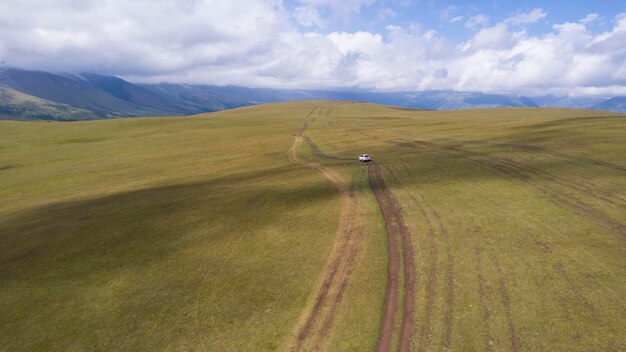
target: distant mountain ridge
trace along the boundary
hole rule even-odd
[[[78,74],[74,75],[12,69],[0,71],[0,84],[30,96],[60,104],[64,104],[93,112],[93,118],[108,118],[138,116],[149,116],[178,115],[188,113],[179,108],[175,103],[171,103],[161,96],[157,95],[146,89],[115,77],[90,74]]]
[[[73,120],[115,118],[141,116],[162,116],[187,115],[228,109],[264,103],[313,99],[352,100],[423,109],[438,110],[502,107],[565,107],[599,109],[626,112],[626,97],[616,97],[609,99],[586,97],[579,98],[546,96],[532,97],[446,90],[410,92],[375,92],[359,90],[274,89],[231,86],[195,85],[171,83],[149,84],[134,84],[117,77],[90,73],[71,74],[15,69],[0,69],[0,119],[22,119]]]
[[[78,108],[65,104],[60,104],[28,95],[8,87],[0,85],[0,119],[37,120],[43,120],[72,121],[86,119],[96,119],[98,117],[88,110]]]
[[[592,109],[605,110],[622,112],[626,112],[626,96],[622,97],[615,97],[603,102],[593,105]]]

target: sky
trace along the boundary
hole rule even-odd
[[[529,0],[439,1],[412,0],[120,0],[1,0],[0,5],[0,66],[56,72],[89,72],[116,75],[134,82],[163,82],[247,86],[252,87],[358,89],[381,91],[455,90],[526,95],[612,96],[626,95],[626,1]]]

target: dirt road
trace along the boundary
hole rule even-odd
[[[370,183],[381,210],[384,220],[387,233],[389,253],[388,281],[385,300],[384,311],[381,323],[381,330],[376,350],[380,352],[391,351],[393,337],[399,334],[398,351],[410,351],[410,340],[413,329],[413,317],[415,290],[415,272],[414,259],[409,230],[404,222],[399,205],[385,184],[380,166],[371,162],[368,167]],[[398,304],[400,292],[404,303],[400,311]],[[400,331],[396,331],[396,320],[399,315],[400,319]],[[403,274],[402,288],[399,287],[399,278],[401,270]]]
[[[352,191],[349,184],[344,180],[342,176],[333,170],[316,163],[305,162],[298,158],[297,149],[303,141],[302,135],[308,126],[309,121],[306,121],[294,135],[294,142],[289,151],[289,159],[293,162],[313,168],[334,185],[339,193],[341,205],[341,211],[338,234],[329,259],[318,285],[299,321],[296,328],[295,337],[288,347],[288,351],[319,350],[324,349],[324,344],[336,318],[354,267],[363,231],[362,211],[359,202],[358,194]],[[311,117],[312,113],[307,117]]]
[[[313,168],[334,185],[339,192],[341,204],[341,213],[339,231],[330,257],[316,290],[301,317],[296,329],[295,338],[289,346],[288,351],[315,350],[323,349],[328,334],[334,322],[354,267],[363,230],[363,217],[357,194],[350,189],[350,185],[336,172],[317,163],[303,162],[297,155],[297,150],[304,140],[311,148],[314,155],[331,160],[346,160],[326,155],[309,137],[302,136],[311,123],[315,121],[317,107],[307,116],[306,120],[294,135],[294,141],[289,151],[289,159],[293,162]],[[370,184],[381,209],[386,228],[389,250],[389,267],[385,301],[380,333],[376,348],[380,352],[391,351],[393,338],[398,337],[397,350],[404,352],[410,350],[411,335],[413,330],[413,319],[416,275],[410,233],[404,221],[399,204],[385,184],[380,166],[370,162],[368,169]],[[398,307],[401,299],[402,305]]]

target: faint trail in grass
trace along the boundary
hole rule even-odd
[[[620,202],[620,198],[616,196],[609,199],[605,196],[600,195],[593,189],[576,182],[559,177],[533,167],[521,164],[505,158],[500,158],[486,154],[469,151],[456,147],[441,145],[426,141],[395,141],[394,144],[405,147],[423,146],[437,150],[442,150],[462,157],[469,161],[488,167],[497,171],[503,176],[529,183],[542,194],[546,195],[548,200],[561,207],[566,208],[601,225],[620,238],[626,237],[626,225],[589,204],[584,202],[572,194],[561,192],[554,188],[555,184],[571,191],[594,197],[620,207],[625,207],[626,205]],[[534,177],[538,177],[544,181],[551,181],[552,185],[548,182],[535,182]]]
[[[552,268],[554,269],[554,272],[566,282],[567,288],[566,292],[575,297],[577,303],[583,306],[591,317],[595,319],[596,317],[597,311],[592,302],[584,294],[579,283],[571,278],[561,261],[557,260],[553,260]],[[542,253],[547,254],[552,253],[552,247],[547,243],[538,239],[536,235],[529,233],[529,237],[533,243]],[[549,231],[561,235],[561,232],[547,225],[543,222],[533,217],[526,215],[524,218],[515,216],[520,221],[532,221]],[[567,320],[572,321],[571,313],[569,311],[567,305],[562,304],[562,308]],[[489,201],[503,208],[506,206],[498,200],[490,197]],[[559,292],[557,295],[561,301],[565,299],[564,292]],[[475,226],[479,232],[481,228],[479,223]],[[566,239],[566,236],[561,236],[562,239]],[[580,334],[579,330],[574,335]],[[574,327],[571,329],[578,329]]]
[[[481,269],[482,265],[482,251],[480,246],[476,244],[473,249],[475,261],[476,274],[479,290],[479,301],[482,311],[482,318],[484,326],[485,336],[483,347],[485,351],[491,351],[493,350],[492,346],[493,340],[491,329],[491,311],[486,302],[486,281]],[[467,231],[474,239],[475,243],[477,243],[476,237],[473,231]]]
[[[444,145],[426,141],[416,141],[412,142],[406,141],[397,142],[395,143],[402,146],[409,146],[422,145],[437,149],[444,150],[470,158],[475,161],[489,164],[489,166],[495,169],[508,174],[523,181],[530,181],[532,177],[538,177],[574,191],[580,192],[584,194],[606,202],[626,209],[626,201],[615,194],[604,191],[597,186],[587,181],[578,181],[564,178],[532,166],[519,163],[507,158],[503,158],[483,153],[475,152],[463,149],[455,145]]]
[[[419,351],[426,351],[431,339],[431,332],[432,318],[435,308],[435,303],[437,283],[437,271],[438,249],[436,245],[435,235],[435,231],[432,227],[428,232],[430,244],[429,270],[427,275],[424,319],[421,323],[421,326],[419,338]]]
[[[438,265],[438,250],[436,242],[436,228],[432,216],[426,207],[423,201],[423,197],[419,200],[411,194],[411,197],[417,206],[423,218],[427,221],[428,227],[427,231],[430,245],[429,268],[426,281],[426,290],[424,306],[425,306],[424,316],[419,329],[418,351],[426,351],[431,341],[431,332],[432,318],[434,313],[436,296]]]
[[[498,285],[498,290],[505,314],[505,319],[509,337],[509,342],[513,351],[517,352],[521,351],[522,344],[517,332],[517,328],[512,316],[512,305],[509,290],[504,278],[504,275],[500,263],[496,257],[492,255],[488,255],[488,259],[492,262],[496,270]],[[483,311],[483,320],[486,325],[486,334],[484,342],[485,350],[492,350],[491,345],[491,334],[489,324],[491,312],[486,303],[485,297],[486,285],[485,280],[480,271],[480,266],[482,263],[482,251],[477,244],[474,247],[475,257],[477,268],[477,275],[479,286],[479,298]],[[475,225],[476,232],[481,231],[481,225],[471,218]],[[468,231],[472,237],[476,238],[475,231]]]
[[[626,172],[626,168],[621,166],[598,160],[559,152],[543,148],[538,146],[534,146],[517,144],[502,144],[500,145],[513,148],[522,151],[535,154],[546,154],[551,155],[555,157],[585,165],[598,166],[612,169],[620,171]]]
[[[521,343],[517,334],[517,330],[512,318],[511,309],[511,302],[509,293],[508,288],[504,280],[502,270],[498,261],[495,257],[494,259],[493,257],[495,266],[497,270],[498,275],[499,289],[502,301],[505,311],[505,313],[511,346],[514,352],[519,352],[521,349]]]
[[[361,240],[362,228],[362,214],[354,212],[349,215],[346,232],[351,234],[348,240],[347,253],[343,254],[347,256],[344,267],[340,274],[338,281],[340,285],[331,301],[335,304],[331,304],[329,312],[322,321],[319,334],[320,338],[315,341],[315,350],[321,349],[323,343],[328,336],[333,323],[336,319],[340,307],[340,303],[342,302],[349,283],[349,279],[354,269],[358,253],[358,246]],[[360,209],[357,192],[351,192],[350,197],[354,204],[353,208]]]
[[[453,320],[454,310],[454,260],[450,246],[449,240],[450,234],[440,214],[427,200],[420,192],[417,197],[409,193],[409,196],[427,223],[428,227],[427,231],[430,244],[429,269],[427,278],[425,304],[425,311],[424,318],[420,327],[419,345],[417,350],[424,351],[428,350],[431,340],[430,334],[437,295],[437,277],[440,272],[437,264],[439,251],[436,242],[436,235],[439,234],[444,241],[446,254],[445,279],[445,308],[443,313],[444,327],[444,337],[443,344],[445,348],[449,348],[452,343]],[[392,172],[392,175],[397,182],[402,183],[401,179]],[[400,166],[406,169],[405,163],[401,163]]]
[[[586,203],[581,200],[555,191],[546,187],[539,187],[539,189],[543,191],[553,203],[568,208],[579,215],[598,223],[623,239],[626,237],[626,226],[605,213]]]
[[[331,169],[316,163],[308,163],[298,159],[297,150],[303,139],[303,134],[308,127],[315,111],[321,112],[320,108],[316,106],[307,116],[308,121],[303,122],[301,126],[294,135],[294,142],[289,151],[289,158],[292,162],[310,167],[316,170],[336,187],[339,193],[341,204],[341,212],[337,239],[334,245],[328,262],[322,275],[321,283],[312,297],[311,302],[302,314],[299,322],[296,327],[295,340],[290,343],[288,350],[292,351],[311,350],[318,350],[322,349],[329,331],[335,320],[349,282],[349,279],[354,267],[362,234],[362,212],[360,208],[358,195],[350,190],[349,184],[337,173]]]
[[[314,143],[310,137],[306,136],[305,135],[304,139],[311,149],[312,153],[317,156],[325,159],[336,160],[350,161],[354,161],[354,159],[347,158],[343,158],[332,156],[330,156],[321,151],[319,147]]]
[[[454,307],[454,261],[450,247],[450,235],[439,214],[435,209],[430,209],[435,218],[439,226],[441,234],[442,234],[445,242],[446,248],[446,309],[444,318],[445,324],[444,347],[449,348],[450,344],[451,346]],[[422,199],[424,200],[424,198],[421,194]]]

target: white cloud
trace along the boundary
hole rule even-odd
[[[312,31],[324,25],[323,11],[329,11],[330,1],[310,0],[289,9],[278,0],[200,0],[185,2],[174,0],[149,1],[106,0],[94,1],[58,0],[53,3],[36,0],[5,0],[0,3],[0,60],[11,66],[54,71],[83,72],[87,71],[118,75],[134,81],[224,84],[279,87],[352,87],[389,90],[447,89],[528,94],[561,93],[626,94],[626,12],[615,16],[611,29],[601,33],[591,32],[581,21],[556,24],[543,35],[532,35],[517,29],[510,20],[489,26],[487,15],[474,16],[468,26],[477,30],[465,43],[454,43],[431,29],[414,24],[403,26],[389,25],[384,32],[362,31],[319,33]],[[354,14],[372,1],[354,1],[342,11]],[[543,17],[529,15],[514,22],[520,23]]]
[[[464,18],[464,16],[457,16],[453,18],[448,22],[452,23],[459,22],[463,20]]]
[[[440,15],[441,19],[446,20],[450,19],[458,9],[458,7],[454,5],[448,5],[441,11]]]
[[[626,31],[626,11],[625,13],[621,13],[617,15],[616,14],[615,21],[616,25],[615,26],[615,31],[622,31],[620,32]]]
[[[298,0],[299,3],[306,6],[311,6],[318,9],[329,9],[335,17],[342,20],[347,21],[353,16],[359,14],[362,8],[371,6],[375,0],[343,0],[339,1],[335,0]]]
[[[294,16],[298,24],[305,27],[313,27],[324,28],[326,25],[325,21],[323,21],[317,9],[311,6],[298,6],[294,11]]]
[[[340,52],[345,55],[352,54],[362,54],[375,55],[384,49],[383,37],[379,34],[373,34],[369,32],[364,32],[360,31],[355,33],[339,32],[331,33],[327,36]]]
[[[593,22],[597,20],[600,16],[596,13],[591,13],[587,15],[582,19],[581,18],[580,23],[584,24],[588,24]]]
[[[395,11],[392,9],[388,7],[380,10],[379,9],[378,15],[378,19],[381,21],[387,20],[387,19],[395,17],[397,15]]]
[[[479,27],[485,27],[489,21],[489,17],[483,14],[479,14],[477,15],[469,18],[465,23],[465,27],[471,29],[476,29]]]
[[[93,2],[83,2],[68,0],[60,0],[53,3],[34,0],[11,0],[0,2],[0,41],[8,53],[4,59],[10,65],[55,70],[113,72],[120,74],[148,75],[187,70],[199,66],[236,58],[241,61],[251,52],[258,53],[271,50],[275,33],[290,30],[291,25],[285,12],[274,3],[262,1],[246,2],[245,6],[236,2],[208,1],[187,2],[185,7],[175,0],[165,0],[157,3],[147,0],[132,1],[112,0]]]
[[[423,38],[427,40],[431,40],[437,36],[437,32],[434,30],[427,30],[422,36]]]
[[[393,2],[401,6],[407,7],[412,5],[413,3],[413,1],[411,0],[393,0]]]
[[[469,48],[473,50],[490,49],[502,48],[513,43],[514,38],[513,34],[509,32],[506,24],[501,23],[491,27],[485,28],[476,33],[472,40]]]
[[[515,15],[505,20],[504,22],[513,25],[526,24],[531,23],[535,23],[540,20],[547,17],[548,13],[540,8],[536,8],[528,12],[522,12],[518,11]]]

